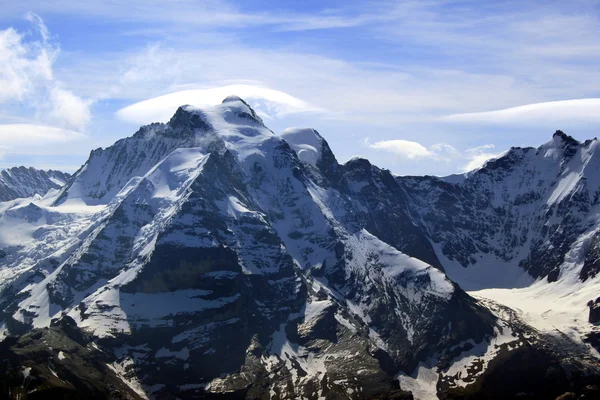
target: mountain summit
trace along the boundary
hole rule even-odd
[[[110,147],[96,150],[58,194],[4,209],[0,215],[0,265],[0,330],[13,366],[6,375],[3,387],[13,387],[22,367],[35,377],[30,390],[67,393],[74,388],[90,397],[128,396],[146,398],[432,398],[455,398],[476,389],[481,397],[494,393],[509,396],[539,386],[540,397],[587,385],[599,366],[578,346],[573,357],[564,357],[556,339],[531,327],[510,309],[491,301],[474,299],[460,287],[463,276],[443,273],[459,261],[470,272],[482,251],[508,262],[518,259],[501,236],[509,231],[498,209],[506,187],[501,181],[530,170],[539,161],[526,150],[517,150],[480,170],[460,186],[432,178],[398,178],[360,158],[339,165],[326,141],[316,130],[294,128],[275,135],[244,100],[232,95],[213,108],[180,107],[167,124],[150,124]],[[531,278],[549,276],[561,263],[523,265],[521,272]],[[498,380],[525,357],[533,369],[517,369],[521,376],[510,389]],[[52,379],[52,363],[69,363],[68,346],[77,356],[70,376],[58,368],[63,385]],[[90,383],[90,373],[105,376],[112,386]],[[544,224],[535,213],[530,230],[543,229]],[[540,160],[541,173],[557,162]]]

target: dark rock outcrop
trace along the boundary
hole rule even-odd
[[[0,398],[19,400],[24,399],[32,400],[37,399],[90,399],[137,400],[142,398],[117,376],[113,370],[106,365],[115,359],[97,347],[89,336],[79,330],[75,322],[67,316],[59,321],[53,321],[52,325],[48,328],[34,330],[20,337],[9,337],[0,343]]]
[[[588,304],[589,310],[589,317],[588,319],[590,323],[596,324],[600,322],[600,297],[595,300],[596,301],[591,300]]]

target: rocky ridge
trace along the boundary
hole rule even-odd
[[[424,389],[442,397],[496,378],[486,367],[525,345],[527,354],[564,369],[573,364],[543,350],[539,335],[524,323],[516,324],[513,315],[474,299],[444,274],[446,258],[471,263],[483,240],[462,243],[455,233],[478,235],[477,229],[455,229],[452,209],[444,209],[439,222],[422,206],[427,189],[439,205],[446,190],[467,201],[492,201],[471,189],[433,178],[398,178],[360,158],[340,165],[325,141],[315,129],[288,130],[281,135],[273,134],[245,101],[232,96],[214,108],[180,107],[168,124],[151,124],[108,148],[93,150],[88,161],[57,194],[7,208],[0,216],[0,229],[21,233],[19,239],[0,242],[6,253],[0,268],[0,332],[10,340],[15,335],[42,335],[60,321],[79,330],[106,355],[104,366],[86,366],[112,378],[111,370],[133,392],[126,395],[159,398],[407,398]],[[426,364],[435,370],[436,379],[426,388],[413,375]],[[573,381],[565,372],[565,383],[551,390],[558,395]],[[596,371],[592,361],[577,370]],[[93,396],[108,396],[108,387]]]

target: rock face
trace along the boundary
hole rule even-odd
[[[588,304],[589,308],[589,322],[595,324],[596,324],[600,322],[600,298],[598,298],[594,301],[590,301]]]
[[[43,197],[50,189],[59,189],[68,182],[70,175],[66,173],[51,170],[47,171],[38,170],[33,168],[15,167],[0,171],[0,201],[8,201],[20,198],[24,198],[33,196],[37,194]]]
[[[493,190],[499,190],[498,199],[512,199],[510,192],[493,187],[514,172],[508,161],[455,183],[433,178],[398,178],[360,158],[339,165],[325,140],[314,129],[294,129],[275,136],[244,100],[231,96],[214,109],[179,108],[168,124],[151,124],[108,148],[94,150],[85,165],[55,195],[9,208],[0,215],[0,335],[37,338],[42,357],[36,358],[32,376],[47,382],[45,358],[53,351],[44,336],[59,324],[68,337],[78,337],[87,349],[93,343],[106,355],[94,365],[80,348],[73,347],[89,375],[77,375],[78,383],[62,378],[62,371],[52,369],[62,381],[86,385],[90,377],[106,376],[118,393],[159,398],[327,398],[332,399],[411,398],[403,383],[416,387],[410,374],[426,365],[437,368],[428,390],[444,395],[487,378],[484,373],[493,360],[524,345],[537,347],[532,331],[511,325],[510,319],[472,298],[444,274],[446,257],[468,265],[484,247],[490,254],[507,260],[517,257],[508,242],[497,248],[492,245],[512,222],[521,239],[524,223],[544,225],[533,216],[523,223],[524,212],[513,198],[514,217],[495,203]],[[589,148],[559,136],[546,150],[553,161],[542,160],[534,178],[563,158]],[[527,270],[539,277],[556,268],[537,264]],[[515,150],[514,159],[538,160],[527,150]],[[125,392],[112,382],[114,374],[135,393]],[[117,393],[103,386],[92,389],[95,394]],[[501,226],[481,236],[481,230],[501,221]],[[531,210],[539,205],[532,194],[527,203]],[[560,191],[551,203],[563,204]],[[468,222],[454,220],[461,212]],[[580,211],[560,216],[574,218]]]
[[[561,131],[557,131],[551,141],[538,148],[513,148],[500,158],[490,161],[482,168],[464,175],[445,178],[427,177],[397,177],[397,181],[403,186],[411,201],[413,212],[421,217],[416,220],[431,239],[444,266],[452,268],[448,273],[466,289],[477,289],[499,285],[512,287],[529,283],[522,275],[524,269],[530,277],[555,281],[566,272],[560,270],[563,264],[575,263],[577,257],[585,257],[585,266],[578,271],[580,279],[585,280],[594,277],[599,270],[598,220],[595,216],[600,203],[600,156],[596,139],[581,143]],[[498,275],[486,270],[481,278],[461,271],[478,263],[488,264],[493,268],[504,268],[505,281],[498,281]],[[522,269],[509,269],[509,265],[519,265]],[[496,281],[486,281],[486,277]]]
[[[73,320],[68,317],[60,321],[54,321],[50,327],[34,331],[19,338],[11,337],[0,343],[0,352],[2,356],[0,367],[3,372],[0,378],[0,397],[8,399],[96,399],[133,400],[143,398],[126,384],[117,373],[106,365],[109,358],[93,343],[92,338],[80,332]]]

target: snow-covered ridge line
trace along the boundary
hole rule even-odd
[[[67,173],[53,170],[38,170],[32,167],[28,168],[21,166],[0,170],[0,202],[10,201],[20,198],[27,198],[36,195],[43,197],[51,190],[58,190],[68,182],[71,176]]]
[[[581,181],[545,184],[548,165],[567,179],[585,162],[584,171],[594,166],[593,152],[558,135],[551,144],[538,151],[517,149],[457,183],[426,179],[403,180],[361,158],[340,165],[324,139],[316,130],[292,128],[276,136],[244,100],[231,95],[218,106],[207,108],[180,106],[168,123],[150,125],[104,149],[94,150],[86,163],[60,192],[3,205],[0,213],[0,326],[4,335],[50,326],[53,319],[75,325],[104,347],[112,370],[144,397],[177,396],[182,398],[233,392],[284,398],[374,398],[397,391],[397,376],[410,376],[422,363],[435,360],[442,386],[455,382],[457,389],[472,381],[457,378],[483,357],[490,364],[508,336],[507,321],[468,295],[442,271],[467,284],[478,262],[527,256],[524,246],[517,250],[500,237],[513,222],[501,208],[509,201],[529,229],[540,221],[525,218],[541,201],[553,210],[551,222],[562,222],[560,208],[582,186]],[[534,182],[518,175],[523,163],[543,181],[540,194],[512,193],[512,187],[532,189]],[[583,252],[569,255],[571,276],[582,273]],[[517,237],[527,245],[536,243],[534,233]],[[592,248],[592,230],[578,248]],[[503,227],[500,231],[484,224],[488,220]],[[466,239],[475,243],[472,248],[459,246]],[[468,372],[473,380],[485,374]],[[466,216],[462,221],[451,220],[456,215]],[[463,269],[463,258],[472,264]]]

